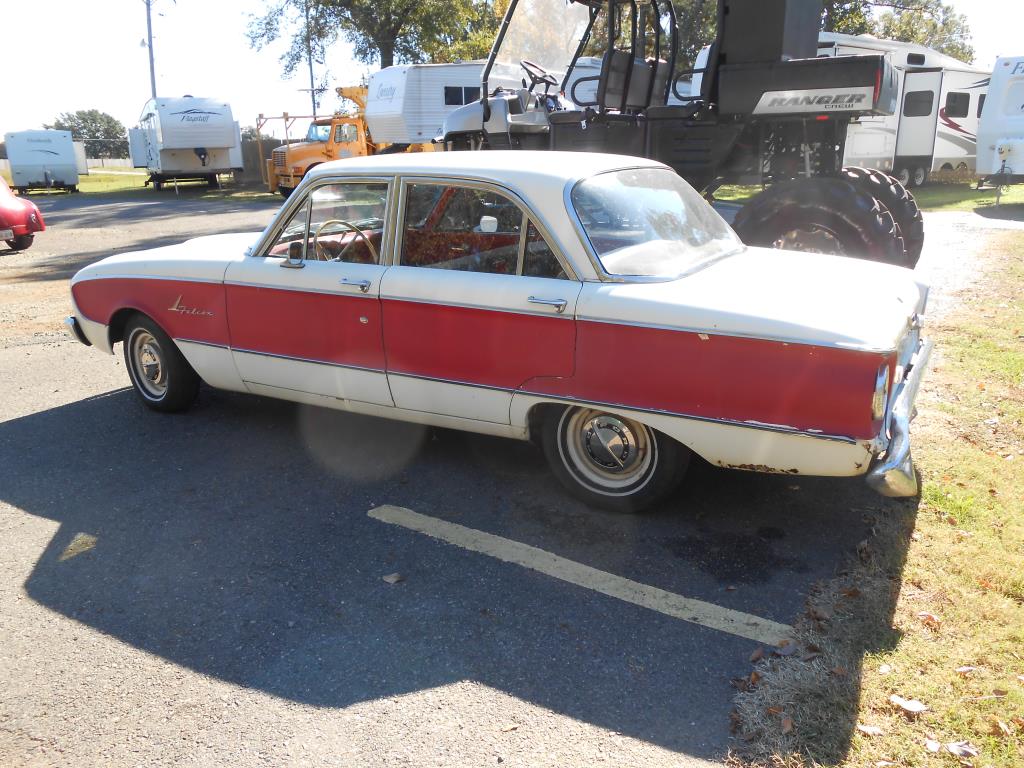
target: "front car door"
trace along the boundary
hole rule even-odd
[[[383,277],[381,294],[388,377],[396,407],[507,425],[512,394],[543,378],[571,376],[574,368],[576,302],[582,287],[538,221],[512,193],[490,184],[426,179],[404,179],[402,185],[396,240],[396,263]]]
[[[301,200],[292,201],[290,216],[254,254],[228,268],[225,279],[232,352],[239,373],[251,391],[287,397],[289,391],[384,405],[394,405],[386,381],[379,294],[382,276],[387,268],[382,257],[387,241],[385,232],[391,183],[386,179],[353,179],[328,179],[307,189]]]

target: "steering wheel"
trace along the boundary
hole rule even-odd
[[[535,63],[529,60],[521,60],[520,65],[526,72],[531,82],[531,88],[540,84],[551,86],[559,85],[557,79]]]
[[[355,225],[347,221],[338,219],[329,219],[322,222],[315,232],[313,240],[314,254],[318,260],[329,261],[342,261],[345,254],[360,237],[364,240],[375,262],[379,262],[379,256],[376,249],[365,232]],[[337,256],[329,257],[326,249],[318,241],[322,231],[330,224],[340,224],[352,231],[355,235],[351,241],[345,245]]]

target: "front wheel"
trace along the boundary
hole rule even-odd
[[[590,408],[569,407],[549,410],[543,424],[542,442],[545,455],[553,473],[568,490],[584,502],[618,512],[639,512],[666,498],[680,483],[689,460],[689,451],[682,445],[645,425],[624,417]]]
[[[19,251],[28,249],[34,243],[34,235],[30,234],[20,235],[5,241],[11,249]]]
[[[198,394],[199,378],[173,342],[155,322],[145,316],[137,315],[128,322],[124,334],[124,358],[134,389],[148,408],[163,412],[178,412],[189,408]]]

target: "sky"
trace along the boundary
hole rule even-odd
[[[146,35],[145,6],[142,0],[33,0],[29,2],[5,1],[2,15],[4,32],[0,50],[5,66],[3,97],[0,101],[0,133],[40,127],[63,112],[95,108],[113,115],[127,127],[133,127],[150,92],[147,50],[142,44]],[[299,89],[309,86],[306,72],[287,80],[282,79],[279,58],[286,46],[283,42],[258,51],[251,48],[246,36],[249,17],[265,8],[266,0],[154,0],[153,30],[158,94],[164,96],[192,95],[221,98],[231,104],[235,118],[243,126],[255,124],[258,113],[310,115],[310,96]],[[1024,3],[1019,0],[947,0],[969,18],[978,65],[991,69],[997,55],[1024,55]],[[339,42],[329,52],[325,67],[317,66],[317,78],[327,73],[332,86],[356,84],[372,70],[352,60],[350,46]],[[323,97],[322,111],[331,111],[338,103],[333,93]]]

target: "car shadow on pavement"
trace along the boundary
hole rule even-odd
[[[54,611],[185,668],[294,701],[338,708],[471,680],[559,713],[692,756],[720,758],[729,746],[730,678],[750,673],[748,658],[758,644],[648,610],[368,518],[368,509],[389,503],[519,541],[630,579],[788,624],[800,614],[812,585],[832,577],[871,530],[866,515],[885,514],[888,504],[856,481],[766,476],[716,469],[696,461],[680,493],[660,509],[642,516],[619,516],[592,510],[567,498],[549,474],[539,453],[529,444],[443,431],[204,389],[192,413],[170,417],[145,410],[131,391],[121,390],[0,424],[0,499],[27,513],[51,518],[61,524],[24,585],[30,597]],[[873,595],[880,623],[889,621],[896,595]],[[394,586],[381,578],[396,571],[405,579]]]

